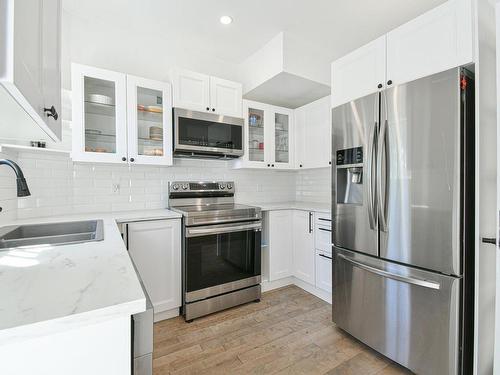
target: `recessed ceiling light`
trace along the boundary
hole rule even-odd
[[[229,16],[221,16],[220,18],[220,22],[225,25],[229,25],[228,24],[232,23],[233,19]]]

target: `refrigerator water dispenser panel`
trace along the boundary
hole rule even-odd
[[[363,147],[356,147],[348,149],[338,150],[336,156],[337,203],[363,205]]]

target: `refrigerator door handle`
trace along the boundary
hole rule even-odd
[[[385,189],[382,189],[382,180],[383,174],[388,179],[389,170],[387,166],[389,162],[388,160],[386,138],[388,123],[387,118],[381,121],[381,127],[378,140],[377,155],[377,193],[381,230],[385,232],[387,231],[387,194],[388,184],[386,180]],[[383,105],[382,107],[386,118],[388,113],[386,93],[385,91],[381,93],[382,97]],[[385,158],[385,163],[383,163],[383,153],[386,153]]]
[[[377,225],[375,213],[376,210],[375,195],[373,191],[373,181],[374,175],[372,172],[374,161],[375,154],[376,134],[378,126],[378,122],[376,118],[375,120],[373,130],[370,135],[368,142],[367,178],[368,186],[368,213],[369,219],[370,229],[375,230]],[[377,102],[375,102],[375,108],[378,108]],[[376,109],[374,113],[379,113]],[[375,169],[377,165],[375,161]]]
[[[350,263],[359,268],[374,274],[391,279],[402,282],[431,289],[439,290],[441,286],[440,283],[423,279],[405,276],[396,274],[383,270],[377,268],[360,262],[352,259],[342,254],[337,253],[336,256]]]

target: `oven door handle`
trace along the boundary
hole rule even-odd
[[[213,225],[209,226],[186,228],[186,237],[196,237],[217,234],[236,232],[251,230],[257,231],[261,231],[262,225],[260,221],[249,224],[243,224],[239,223],[224,225]]]

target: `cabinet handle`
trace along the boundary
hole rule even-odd
[[[393,81],[392,83],[392,80],[388,80],[387,83],[388,85],[392,85]]]
[[[130,161],[133,162],[136,160],[134,158],[130,158]]]
[[[380,83],[380,85],[379,83],[377,87],[380,89],[384,86]]]
[[[58,117],[59,117],[57,112],[54,106],[49,107],[51,108],[45,108],[43,109],[46,114],[47,117],[53,117],[57,122]]]
[[[208,107],[206,107],[206,110],[209,111],[211,109]]]
[[[271,167],[274,167],[274,164],[271,164]]]
[[[212,108],[212,111],[215,112],[215,108]]]
[[[312,233],[313,229],[312,228],[312,212],[309,212],[309,233]]]
[[[333,162],[329,161],[329,165],[332,165],[332,163]]]
[[[301,168],[304,166],[301,164],[298,166]]]
[[[331,230],[330,229],[322,228],[317,228],[322,231],[331,232]]]
[[[122,157],[122,161],[126,161],[127,160],[126,157]]]
[[[327,256],[323,254],[317,254],[320,256],[327,259],[332,260],[332,257]]]

